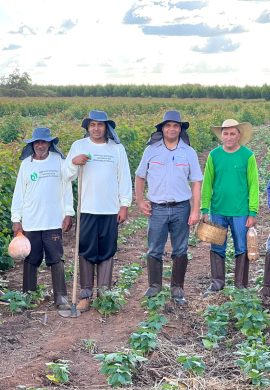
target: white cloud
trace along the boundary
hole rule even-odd
[[[190,82],[209,84],[261,85],[265,83],[270,84],[270,62],[268,58],[268,46],[270,1],[254,1],[228,0],[224,2],[213,0],[203,1],[163,0],[29,0],[0,0],[0,76],[9,74],[16,67],[29,73],[34,83],[43,84],[104,84],[108,83],[163,84],[178,84]]]

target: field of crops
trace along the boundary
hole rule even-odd
[[[99,109],[107,111],[108,115],[116,122],[119,135],[127,151],[133,176],[148,137],[154,129],[154,125],[160,122],[164,112],[169,109],[177,109],[181,111],[183,119],[190,122],[189,132],[192,145],[198,152],[212,145],[213,137],[210,131],[210,124],[220,124],[226,118],[236,118],[239,122],[250,121],[254,126],[266,123],[270,116],[270,103],[263,101],[193,100],[163,99],[115,98],[69,98],[63,99],[45,98],[32,98],[18,99],[0,98],[0,156],[2,163],[0,169],[0,218],[1,222],[0,237],[0,269],[8,268],[11,260],[5,257],[6,237],[10,230],[9,215],[10,203],[16,175],[19,165],[18,157],[23,145],[22,140],[30,136],[33,128],[39,126],[51,127],[52,133],[60,138],[60,148],[67,153],[73,141],[83,136],[81,122],[91,109]]]
[[[270,158],[269,147],[270,102],[254,101],[102,98],[38,99],[1,99],[0,104],[0,263],[0,289],[10,294],[10,306],[0,306],[0,358],[7,363],[0,370],[0,388],[4,390],[16,389],[39,390],[63,388],[99,390],[120,387],[126,389],[177,390],[181,389],[214,390],[252,389],[258,386],[270,388],[270,348],[267,334],[270,328],[270,318],[267,305],[258,299],[258,290],[262,282],[263,255],[265,251],[264,242],[269,233],[270,221],[266,205],[265,189],[269,174]],[[180,109],[183,120],[191,122],[189,132],[192,146],[199,152],[202,167],[209,150],[216,142],[210,130],[210,124],[218,125],[228,118],[251,122],[255,128],[255,135],[251,145],[258,160],[260,177],[261,209],[258,224],[262,258],[251,266],[251,289],[242,294],[231,288],[233,277],[233,254],[230,244],[227,255],[228,291],[203,300],[202,293],[209,284],[209,271],[208,246],[199,242],[194,234],[190,234],[189,261],[186,285],[188,304],[183,310],[171,305],[166,287],[157,300],[141,301],[143,293],[147,285],[147,276],[144,258],[146,247],[146,219],[139,215],[135,205],[131,208],[129,221],[120,229],[119,246],[114,273],[114,288],[104,301],[95,300],[92,309],[77,319],[60,320],[51,304],[49,271],[42,267],[40,271],[40,287],[35,296],[25,297],[21,294],[22,264],[17,262],[15,269],[10,269],[12,261],[7,254],[7,246],[11,238],[10,223],[10,205],[19,163],[18,157],[23,145],[23,139],[29,138],[35,126],[48,126],[60,140],[60,147],[66,154],[73,141],[84,136],[81,122],[91,109],[103,109],[117,124],[118,133],[127,151],[133,176],[146,142],[156,123],[161,121],[164,111],[171,109]],[[66,275],[70,293],[73,269],[74,229],[65,237]],[[170,246],[166,252],[164,279],[170,280]]]

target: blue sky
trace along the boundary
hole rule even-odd
[[[204,85],[236,85],[241,86],[270,84],[269,38],[270,34],[270,1],[258,0],[200,0],[194,1],[168,0],[11,0],[0,0],[0,77],[10,74],[17,67],[22,72],[28,72],[32,79],[33,83],[61,85],[74,84],[156,84],[173,85],[187,83],[198,83]]]

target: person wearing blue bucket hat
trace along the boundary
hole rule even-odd
[[[165,113],[162,121],[155,126],[157,130],[151,136],[140,163],[136,171],[135,186],[136,201],[141,212],[148,217],[148,243],[147,262],[149,287],[145,294],[149,298],[158,294],[162,288],[163,255],[169,232],[172,246],[172,254],[171,297],[176,304],[186,304],[183,287],[188,260],[187,254],[189,231],[189,226],[198,223],[200,216],[200,196],[201,182],[203,177],[196,152],[189,144],[189,139],[186,132],[190,124],[181,120],[180,112],[172,110]],[[144,199],[144,191],[146,181],[148,186],[147,200]],[[192,199],[192,208],[190,203]]]
[[[97,269],[97,293],[99,297],[106,289],[110,289],[112,282],[113,260],[117,247],[118,224],[124,222],[127,217],[127,212],[132,200],[132,186],[129,166],[127,156],[115,130],[116,126],[115,122],[108,118],[106,111],[92,110],[87,118],[83,119],[82,126],[86,131],[85,137],[73,143],[67,157],[66,164],[67,177],[71,180],[77,179],[79,166],[83,166],[82,181],[81,208],[79,250],[79,264],[81,291],[80,296],[80,301],[76,307],[82,312],[89,309],[93,293],[95,269]]]
[[[64,156],[57,146],[59,139],[52,136],[49,128],[43,127],[34,128],[32,137],[26,140],[26,145],[23,149],[20,158],[22,162],[18,173],[11,206],[11,217],[15,237],[20,232],[24,233],[31,243],[31,253],[24,259],[23,270],[23,292],[36,291],[37,287],[37,270],[43,260],[44,251],[46,265],[51,267],[54,300],[57,307],[64,310],[69,307],[65,280],[63,254],[62,233],[68,231],[72,225],[72,216],[74,215],[72,190],[71,183],[67,183],[64,177]]]

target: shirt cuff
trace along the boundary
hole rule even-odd
[[[249,216],[256,217],[257,216],[257,212],[253,211],[249,211]]]
[[[209,214],[209,209],[203,208],[201,210],[202,215],[203,214]]]

